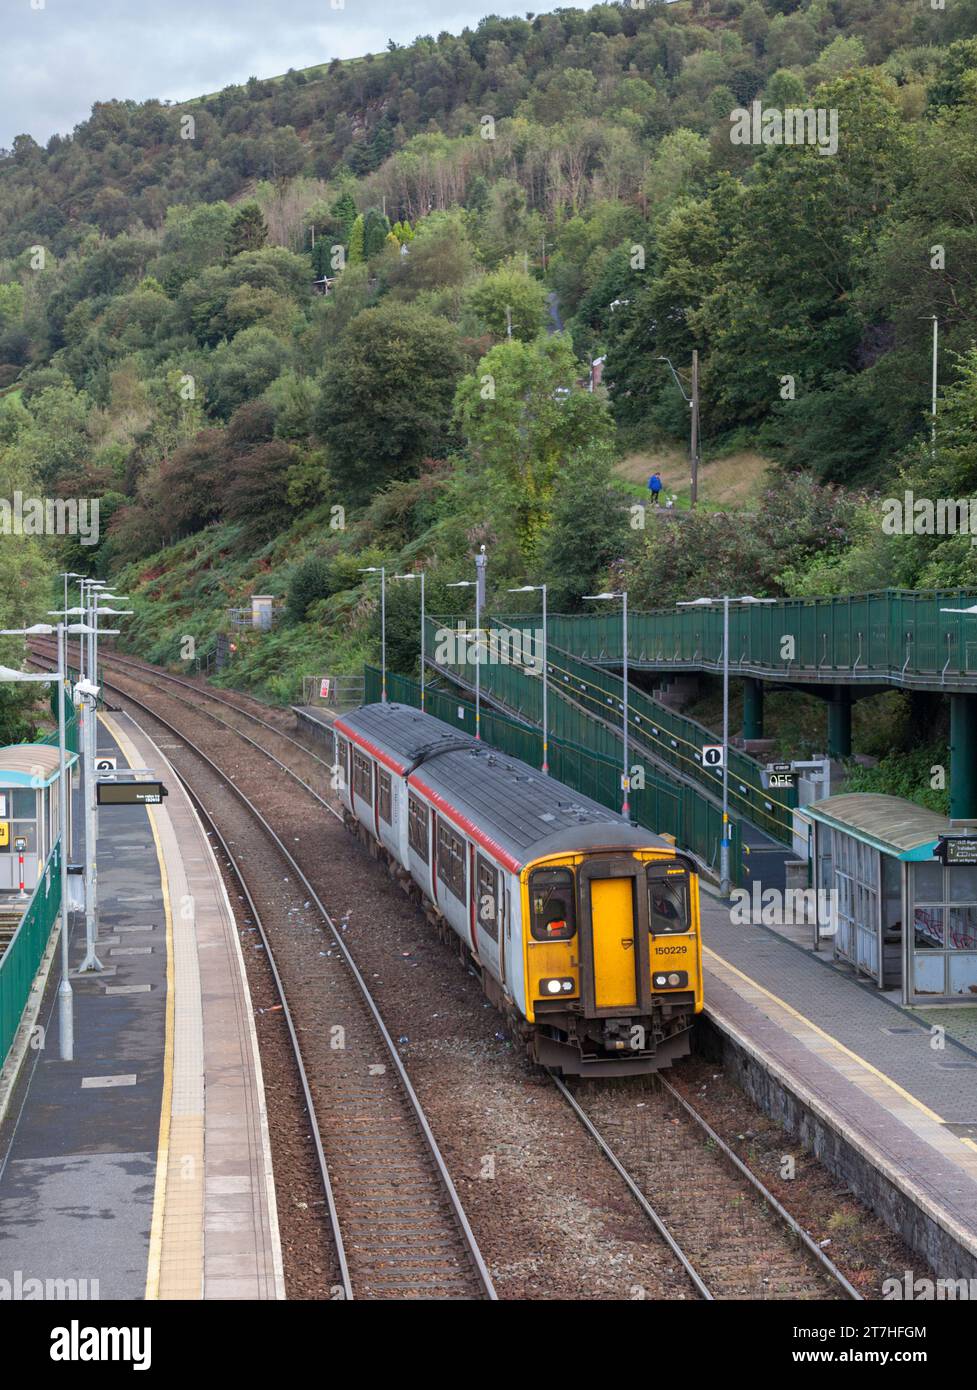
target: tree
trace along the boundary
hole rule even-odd
[[[478,280],[468,295],[468,303],[484,324],[495,337],[506,337],[510,319],[512,336],[524,342],[530,342],[540,333],[546,308],[546,289],[536,280],[515,268],[503,268]]]
[[[614,426],[602,398],[576,387],[577,364],[567,335],[557,334],[528,343],[515,339],[500,342],[481,359],[475,372],[460,381],[455,402],[455,418],[467,441],[470,462],[458,485],[471,495],[483,496],[499,526],[512,530],[527,561],[535,555],[543,522],[549,511],[564,463],[575,450],[609,444]]]
[[[229,417],[241,404],[264,391],[290,363],[291,353],[289,347],[264,327],[256,325],[242,331],[230,342],[222,343],[213,353],[207,368],[207,394],[217,414],[224,418]]]
[[[268,228],[259,205],[255,201],[243,205],[233,218],[227,233],[225,246],[226,258],[230,259],[243,252],[260,250],[266,244],[268,236]]]
[[[412,475],[425,454],[437,455],[446,442],[455,386],[463,367],[456,331],[443,320],[409,305],[388,304],[364,311],[351,321],[328,360],[321,381],[322,394],[316,414],[317,433],[328,446],[330,470],[352,501],[361,501],[392,479]]]
[[[263,543],[285,529],[292,518],[292,511],[288,501],[288,474],[296,459],[295,451],[282,440],[268,440],[249,447],[235,459],[231,480],[224,493],[224,514],[227,520],[242,524],[244,538],[253,543]]]
[[[605,444],[574,450],[562,472],[555,493],[552,512],[542,537],[540,552],[540,573],[549,581],[550,601],[555,611],[572,611],[582,607],[582,597],[599,589],[612,568],[626,554],[632,535],[626,496],[614,490],[612,470],[616,455]]]
[[[365,260],[364,251],[365,242],[364,237],[364,219],[363,214],[358,214],[354,220],[350,232],[347,259],[350,266],[360,264]]]
[[[348,244],[351,231],[357,216],[356,204],[349,187],[344,187],[343,191],[330,208],[330,212],[340,228],[344,244]]]
[[[374,208],[368,211],[364,220],[363,229],[363,258],[368,261],[383,250],[386,238],[390,230],[389,220],[378,209]]]

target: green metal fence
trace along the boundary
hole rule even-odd
[[[629,797],[632,817],[652,832],[672,834],[679,847],[690,851],[711,868],[718,868],[722,825],[720,809],[691,786],[646,773],[644,788],[632,788]],[[607,731],[606,746],[596,750],[551,731],[548,753],[550,775],[615,811],[621,807],[622,738]],[[483,707],[481,714],[481,737],[487,744],[537,767],[542,761],[542,730]],[[425,708],[433,717],[474,735],[474,706],[469,700],[428,685],[425,695]],[[386,678],[389,701],[420,706],[420,683],[389,671]],[[731,865],[734,884],[741,884],[743,876],[739,823],[731,822]],[[381,673],[375,667],[366,666],[364,703],[375,703],[381,699]]]
[[[4,1062],[17,1031],[29,996],[31,987],[42,959],[61,906],[61,843],[59,839],[49,857],[42,876],[14,936],[0,960],[0,1065]]]
[[[612,755],[622,744],[617,728],[623,718],[623,680],[618,673],[581,660],[553,643],[551,622],[547,659],[550,678],[549,724],[552,731],[566,740]],[[483,621],[485,650],[479,678],[483,691],[520,718],[542,724],[542,650],[538,619],[506,620],[487,616]],[[702,747],[716,742],[716,735],[696,721],[675,712],[629,682],[629,740],[637,757],[643,752],[695,782],[714,796],[721,795],[722,773],[703,766]],[[730,749],[729,788],[731,815],[743,817],[788,846],[792,838],[792,811],[797,799],[796,791],[773,796],[763,788],[759,761],[735,749]],[[475,674],[466,649],[471,628],[462,628],[463,619],[436,617],[427,619],[426,650],[439,666],[470,686]]]
[[[972,688],[977,674],[977,614],[942,611],[946,609],[967,609],[977,604],[977,591],[960,589],[922,591],[890,590],[839,597],[786,599],[763,605],[730,605],[730,661],[733,672],[807,683],[848,684],[888,684],[929,689]],[[721,671],[722,667],[722,603],[708,607],[660,609],[629,614],[629,662],[644,669]],[[549,615],[550,642],[593,664],[620,664],[622,649],[621,617],[613,612],[578,615]],[[506,614],[506,621],[518,624],[526,620]]]

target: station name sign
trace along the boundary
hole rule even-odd
[[[169,793],[161,781],[123,782],[108,781],[98,781],[96,785],[97,805],[147,805],[160,804],[163,798]]]
[[[934,851],[934,856],[941,860],[944,865],[966,865],[977,866],[977,837],[941,837]]]

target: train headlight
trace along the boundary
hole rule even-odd
[[[688,987],[688,972],[671,971],[656,971],[653,975],[653,984],[656,989],[671,989]]]
[[[563,977],[561,978],[540,979],[538,992],[542,995],[550,995],[550,996],[575,993],[575,981],[571,978]]]

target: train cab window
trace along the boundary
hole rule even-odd
[[[531,932],[533,939],[540,941],[567,940],[574,936],[576,928],[576,916],[574,878],[571,870],[564,868],[534,870],[530,880],[531,920]]]
[[[479,854],[476,858],[476,875],[477,897],[476,907],[478,923],[486,934],[494,941],[498,941],[501,915],[501,905],[499,899],[499,876],[495,867]]]
[[[357,750],[353,751],[353,770],[352,781],[354,793],[366,801],[372,804],[372,761]]]
[[[378,767],[377,772],[378,798],[378,810],[380,819],[390,825],[392,816],[391,807],[391,778],[389,773],[383,769]]]
[[[426,865],[429,861],[428,834],[428,815],[426,805],[409,795],[408,810],[408,840],[410,848]]]
[[[688,871],[675,865],[656,863],[648,867],[649,913],[651,935],[686,933],[691,928]]]
[[[465,849],[463,841],[451,831],[440,818],[437,823],[437,876],[453,895],[464,903],[465,899]]]

